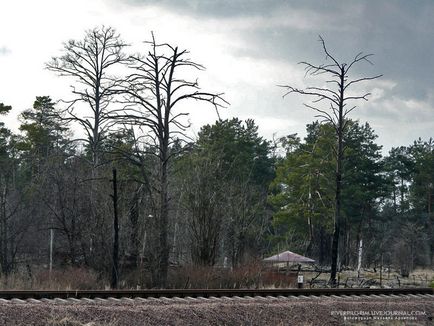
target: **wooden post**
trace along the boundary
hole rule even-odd
[[[115,290],[118,286],[118,282],[119,274],[118,276],[119,267],[118,269],[119,241],[119,227],[118,216],[117,203],[118,199],[117,190],[117,172],[115,168],[113,168],[113,180],[112,178],[113,186],[113,195],[111,195],[113,201],[114,217],[114,221],[113,225],[114,229],[113,255],[113,260],[111,280],[111,288]]]
[[[297,287],[299,288],[303,288],[304,278],[304,277],[301,273],[300,275],[301,268],[301,264],[298,264],[297,277]]]

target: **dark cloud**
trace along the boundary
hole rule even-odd
[[[321,1],[313,0],[175,0],[122,0],[128,4],[138,6],[156,5],[169,10],[192,16],[224,20],[224,25],[230,25],[230,19],[253,17],[260,17],[266,20],[268,24],[261,23],[239,30],[234,27],[233,33],[238,33],[245,42],[246,48],[237,49],[235,55],[283,60],[294,63],[303,60],[319,62],[324,58],[320,45],[316,42],[320,33],[324,37],[331,51],[342,60],[350,60],[360,51],[374,53],[375,71],[384,74],[385,78],[396,80],[398,84],[394,89],[395,94],[405,98],[426,98],[434,82],[434,57],[433,53],[434,19],[434,2],[430,0],[413,1],[401,0],[394,1],[384,0],[369,1],[339,0]]]
[[[306,60],[316,63],[322,63],[324,58],[320,45],[317,41],[319,34],[323,36],[329,49],[339,60],[348,61],[360,51],[373,54],[374,67],[358,66],[365,71],[384,74],[384,78],[395,80],[397,84],[390,95],[396,95],[406,98],[414,98],[424,99],[428,97],[434,83],[434,47],[431,41],[434,36],[434,1],[424,1],[413,2],[405,1],[346,1],[344,6],[337,6],[338,1],[327,1],[333,6],[325,6],[323,2],[315,6],[311,6],[312,1],[304,2],[304,8],[287,6],[283,10],[287,10],[288,14],[293,10],[298,10],[303,16],[300,21],[316,20],[306,28],[294,28],[294,26],[277,26],[268,27],[254,26],[254,30],[242,31],[246,44],[252,45],[248,49],[242,50],[237,55],[245,55],[296,62]],[[362,69],[356,72],[362,73]]]
[[[430,0],[410,1],[406,0],[326,0],[304,0],[162,0],[158,1],[144,0],[122,0],[127,4],[134,6],[159,6],[169,11],[192,17],[221,23],[221,33],[227,35],[237,35],[242,45],[228,49],[241,60],[253,58],[269,61],[271,66],[276,61],[294,64],[300,61],[308,61],[314,63],[324,63],[324,55],[318,39],[319,34],[325,39],[329,50],[341,61],[351,61],[358,52],[373,53],[373,66],[365,64],[354,68],[355,75],[367,75],[384,74],[382,80],[391,82],[395,86],[383,88],[383,100],[377,101],[375,105],[383,105],[384,109],[374,108],[369,104],[370,112],[358,111],[367,117],[382,119],[390,116],[390,127],[396,121],[412,121],[416,114],[426,121],[434,121],[434,42],[434,1]],[[415,111],[411,106],[415,103],[423,103],[423,110]],[[291,82],[291,75],[285,80],[276,80],[276,84]],[[394,99],[386,103],[384,99]]]
[[[284,5],[288,1],[276,0],[271,0],[267,1],[261,0],[216,0],[162,0],[122,0],[126,3],[139,6],[146,5],[160,6],[174,11],[178,11],[192,15],[202,15],[210,17],[228,17],[252,15],[258,14],[262,15],[267,13],[271,9]]]

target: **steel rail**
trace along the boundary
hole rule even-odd
[[[63,299],[72,298],[112,298],[132,298],[139,297],[146,298],[153,297],[157,298],[162,297],[170,298],[177,297],[206,297],[243,297],[248,296],[252,297],[259,296],[315,296],[368,295],[410,295],[427,294],[434,295],[434,288],[405,288],[383,289],[355,288],[340,288],[296,289],[286,289],[280,288],[278,289],[158,289],[136,290],[68,290],[64,291],[60,290],[4,290],[0,291],[0,298],[5,299],[41,299],[45,298],[50,299],[59,298]]]

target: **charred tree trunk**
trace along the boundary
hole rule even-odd
[[[168,212],[169,214],[168,205],[168,190],[167,167],[167,160],[168,159],[164,158],[161,163],[161,182],[160,205],[159,228],[159,243],[160,247],[159,249],[160,253],[159,258],[159,269],[158,274],[157,285],[164,288],[166,286],[168,269],[169,263],[169,255],[170,249],[168,243]]]
[[[343,110],[344,102],[345,65],[342,65],[340,71],[339,79],[340,79],[338,111],[337,130],[337,160],[336,160],[335,201],[334,229],[332,245],[332,259],[331,270],[330,283],[334,288],[336,285],[336,278],[338,259],[338,253],[340,232],[341,220],[341,198],[342,176],[342,167],[344,150],[343,147],[344,115]]]
[[[221,95],[199,91],[197,81],[189,81],[174,75],[178,67],[198,69],[202,70],[203,66],[183,57],[189,52],[185,50],[181,51],[176,47],[166,44],[157,44],[152,33],[151,49],[146,56],[138,55],[130,58],[131,68],[136,71],[126,78],[126,86],[123,90],[125,97],[125,114],[118,115],[117,119],[122,119],[126,123],[148,129],[149,151],[140,155],[151,155],[157,159],[158,172],[153,175],[151,195],[156,203],[155,211],[157,219],[155,228],[156,238],[153,242],[156,247],[154,253],[150,258],[150,264],[152,268],[153,287],[166,287],[170,247],[168,238],[169,228],[169,166],[171,159],[177,152],[170,146],[174,144],[174,138],[181,138],[189,124],[180,120],[188,113],[179,113],[173,112],[178,103],[191,99],[212,103],[215,107],[220,106],[217,101],[222,100]]]
[[[111,289],[115,289],[118,287],[119,271],[119,232],[118,209],[118,205],[117,182],[117,173],[116,169],[113,169],[113,177],[112,181],[113,183],[113,195],[111,195],[113,202],[114,220],[113,222],[114,236],[113,246],[112,261]]]
[[[323,50],[326,55],[326,59],[330,59],[333,62],[326,64],[316,65],[306,62],[300,62],[305,66],[306,74],[312,76],[317,76],[321,74],[325,74],[331,79],[327,82],[337,86],[337,88],[309,87],[305,89],[300,89],[290,86],[284,86],[288,91],[285,95],[295,93],[314,97],[313,105],[304,104],[309,108],[317,112],[317,117],[322,118],[324,122],[332,123],[336,133],[336,142],[335,155],[336,159],[335,182],[335,201],[334,226],[331,255],[332,260],[331,265],[331,274],[329,282],[333,287],[337,285],[336,280],[337,269],[339,253],[339,242],[341,230],[341,199],[344,153],[344,144],[343,139],[346,125],[347,115],[356,107],[346,108],[347,103],[354,100],[366,100],[370,93],[362,95],[346,95],[348,88],[357,83],[375,79],[380,77],[381,75],[370,77],[363,77],[350,80],[348,74],[352,67],[356,64],[362,61],[370,62],[369,60],[370,54],[366,55],[359,53],[355,57],[349,64],[345,63],[339,63],[327,50],[324,40],[320,37]],[[324,108],[317,106],[317,103],[328,102],[330,108]]]

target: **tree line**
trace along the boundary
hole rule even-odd
[[[434,143],[432,139],[425,141],[418,139],[411,145],[392,148],[387,156],[381,156],[381,146],[375,143],[377,136],[368,123],[362,124],[356,121],[349,120],[344,139],[346,146],[344,157],[342,187],[342,209],[341,238],[339,252],[340,268],[354,268],[358,266],[359,254],[363,259],[363,266],[395,268],[406,275],[417,266],[432,266],[434,250],[433,223],[433,207]],[[333,125],[315,122],[308,125],[306,138],[302,141],[294,134],[282,139],[286,155],[276,161],[276,178],[271,182],[269,201],[275,212],[273,219],[274,234],[273,241],[282,248],[290,247],[316,258],[320,265],[329,265],[331,258],[330,248],[334,229],[334,169],[336,158],[332,150],[335,143]]]
[[[112,27],[99,27],[86,32],[83,40],[66,42],[61,55],[49,61],[45,67],[72,82],[71,98],[55,101],[46,95],[36,97],[32,108],[20,113],[19,133],[15,133],[0,123],[0,272],[7,275],[23,266],[48,264],[50,232],[54,234],[53,254],[55,266],[85,266],[106,275],[112,271],[117,259],[113,253],[115,241],[120,261],[114,273],[138,270],[149,276],[146,286],[169,287],[168,274],[171,266],[191,264],[203,266],[223,265],[234,268],[248,261],[286,248],[310,256],[324,266],[339,262],[338,267],[356,267],[360,256],[364,266],[390,265],[405,272],[417,266],[432,265],[434,248],[432,201],[434,168],[433,140],[417,140],[411,145],[394,148],[383,158],[373,129],[367,124],[362,124],[344,115],[335,120],[324,111],[320,113],[331,119],[307,124],[307,135],[303,140],[294,134],[271,141],[260,136],[254,120],[220,119],[219,109],[228,105],[222,93],[201,90],[197,80],[186,78],[205,68],[190,59],[187,51],[166,43],[158,43],[152,33],[144,54],[126,54],[128,46]],[[215,109],[219,118],[214,123],[203,126],[196,139],[189,139],[187,113],[181,110],[181,103],[196,100],[203,110]],[[112,228],[115,208],[119,219],[118,232]],[[336,218],[336,189],[340,191],[339,214]],[[316,88],[309,92],[328,96],[333,93]],[[6,115],[12,107],[0,104],[0,115]],[[328,66],[308,66],[314,74]],[[112,169],[117,171],[116,189],[112,185]],[[71,131],[78,127],[84,136],[79,139]],[[336,243],[336,222],[338,217],[340,241]],[[340,161],[338,185],[335,169]],[[337,138],[342,146],[336,155]],[[358,55],[356,63],[368,58]],[[115,191],[114,204],[109,198]],[[291,92],[304,92],[290,87]]]

